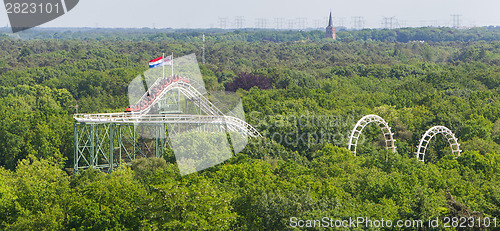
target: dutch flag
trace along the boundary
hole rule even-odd
[[[149,61],[149,68],[154,68],[162,65],[163,63],[163,57],[160,57],[153,59]]]
[[[164,58],[160,57],[156,58],[149,61],[149,68],[153,68],[158,67],[164,65],[171,65],[172,57],[170,56],[168,56],[163,59]]]

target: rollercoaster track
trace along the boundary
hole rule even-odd
[[[186,81],[179,81],[171,83],[161,91],[147,107],[140,111],[121,113],[84,114],[75,114],[73,118],[79,122],[88,123],[147,123],[180,124],[215,124],[226,125],[229,131],[243,133],[251,137],[262,137],[262,135],[253,127],[244,121],[234,116],[229,116],[224,114],[215,106],[201,93],[189,83]],[[189,100],[195,103],[206,115],[169,114],[148,114],[151,110],[159,101],[163,97],[173,90],[179,90]],[[148,93],[145,93],[139,101],[144,99]],[[159,81],[155,81],[155,85],[159,83]]]
[[[153,124],[157,123],[164,124],[212,124],[227,125],[229,131],[236,132],[243,132],[252,137],[262,137],[262,135],[253,127],[244,121],[236,117],[230,116],[197,115],[171,114],[164,115],[162,114],[154,114],[142,115],[138,113],[104,113],[102,114],[75,114],[73,118],[79,122],[88,123],[108,123],[112,122],[117,123],[131,123],[135,124],[144,123]]]
[[[236,117],[230,116],[225,116],[225,120],[227,124],[231,131],[243,130],[247,131],[247,134],[252,137],[262,137],[258,130],[255,129],[255,128],[244,121]]]
[[[353,129],[349,138],[348,149],[356,156],[356,150],[358,141],[361,134],[363,130],[368,124],[373,123],[377,124],[381,130],[384,136],[386,147],[386,149],[390,149],[394,152],[396,152],[395,141],[393,137],[394,133],[391,132],[391,128],[384,119],[379,116],[375,115],[367,115],[362,118],[358,121]]]
[[[388,124],[384,119],[377,115],[366,115],[357,122],[353,129],[349,138],[348,149],[356,156],[356,149],[359,138],[363,130],[368,124],[373,123],[377,124],[381,130],[383,134],[385,139],[386,149],[390,149],[394,152],[396,152],[395,139],[393,138],[394,134],[391,132],[391,128]],[[460,150],[460,145],[457,139],[452,131],[446,127],[442,126],[434,126],[425,132],[421,139],[417,148],[416,156],[419,161],[424,162],[425,153],[430,142],[433,137],[438,134],[442,134],[446,139],[450,146],[452,153],[460,156],[462,150]]]
[[[197,102],[201,110],[208,115],[223,115],[223,113],[216,107],[201,93],[194,87],[192,86],[191,81],[187,81],[183,78],[178,78],[172,82],[169,82],[167,86],[163,89],[159,95],[155,96],[154,100],[149,103],[147,107],[143,109],[138,111],[133,112],[143,114],[148,114],[153,107],[153,106],[157,104],[160,99],[171,91],[177,89],[186,96],[189,100],[193,102]],[[139,102],[143,101],[149,94],[147,91],[141,98]],[[151,88],[153,88],[159,85],[160,81],[157,80]]]
[[[446,127],[442,126],[435,126],[426,131],[426,132],[422,137],[417,148],[416,156],[419,161],[424,162],[425,153],[427,149],[428,145],[430,141],[434,136],[438,134],[442,134],[445,137],[449,144],[453,154],[460,156],[462,150],[460,150],[460,144],[458,143],[458,139],[457,139],[452,131]]]

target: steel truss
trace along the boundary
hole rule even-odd
[[[424,162],[425,153],[427,148],[430,141],[435,135],[439,134],[443,134],[447,140],[452,150],[452,153],[457,154],[459,157],[462,150],[460,150],[460,143],[459,145],[458,140],[455,136],[451,130],[446,127],[442,126],[435,126],[426,131],[426,132],[422,137],[418,146],[417,147],[417,152],[415,153],[418,160]]]
[[[165,132],[165,126],[161,124],[142,124],[138,126],[128,123],[83,123],[78,122],[74,124],[74,170],[77,171],[89,168],[101,169],[105,171],[110,172],[122,163],[128,163],[133,160],[140,157],[161,157],[163,151],[167,146],[168,142],[165,135],[160,134]],[[138,132],[153,132],[157,134],[156,138],[147,139],[138,135]]]
[[[349,139],[348,148],[355,156],[356,154],[357,143],[361,134],[363,130],[368,124],[373,123],[377,124],[381,130],[383,134],[385,139],[386,149],[391,150],[396,153],[395,139],[394,141],[393,135],[394,135],[391,131],[391,127],[389,127],[386,121],[377,115],[367,115],[360,119],[357,123],[352,131]]]

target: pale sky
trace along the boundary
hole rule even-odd
[[[350,28],[354,26],[353,16],[364,16],[364,27],[371,28],[380,28],[384,17],[395,17],[394,27],[398,21],[399,26],[452,26],[452,13],[461,15],[461,26],[472,26],[500,25],[500,0],[494,0],[379,0],[308,0],[304,1],[264,0],[202,0],[184,0],[180,1],[162,0],[80,0],[79,4],[71,11],[61,17],[41,26],[44,27],[87,27],[130,28],[153,27],[160,28],[198,28],[221,27],[221,21],[226,20],[226,28],[236,28],[236,17],[243,16],[243,27],[291,28],[300,29],[299,27],[324,27],[331,8],[336,26],[343,25]],[[0,27],[7,26],[8,20],[4,5],[0,9]]]

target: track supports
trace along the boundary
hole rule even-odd
[[[392,152],[396,152],[395,141],[393,137],[394,134],[391,132],[391,128],[384,119],[377,115],[367,115],[360,119],[357,123],[352,131],[349,139],[348,148],[355,156],[356,154],[357,143],[361,134],[363,130],[368,124],[372,123],[376,123],[379,127],[384,135],[386,147],[388,150],[392,150]]]
[[[100,169],[107,172],[111,172],[113,168],[118,166],[122,163],[128,163],[138,157],[162,157],[163,151],[167,146],[167,141],[165,133],[165,124],[142,124],[139,126],[129,123],[74,123],[74,170],[77,171],[84,169],[91,168]],[[154,138],[145,138],[138,134],[138,128],[143,132],[155,134]]]

